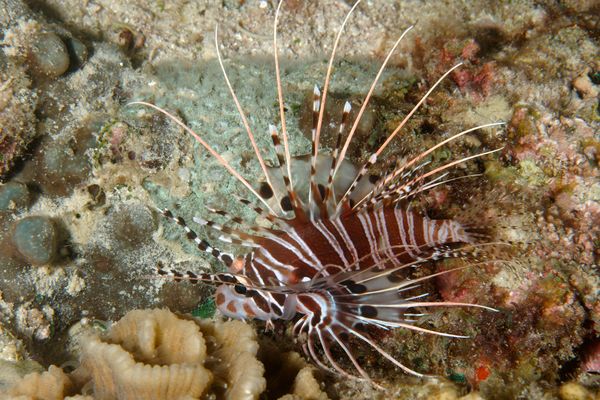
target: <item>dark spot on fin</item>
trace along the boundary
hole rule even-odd
[[[221,282],[228,283],[237,283],[237,280],[233,277],[231,275],[225,274],[220,274],[219,277]]]
[[[173,270],[171,270],[171,271],[173,275],[173,279],[175,282],[179,282],[183,280],[183,275],[177,271]]]
[[[186,273],[189,279],[192,283],[197,283],[199,282],[198,277],[197,275],[190,271],[186,271],[188,272]]]
[[[274,193],[271,187],[267,182],[263,182],[260,187],[259,192],[260,196],[265,199],[269,199],[273,197]]]
[[[367,318],[375,318],[377,315],[377,310],[375,307],[367,305],[362,305],[364,306],[360,306],[359,311],[360,315]]]
[[[225,263],[226,266],[231,266],[231,265],[233,262],[233,260],[229,255],[225,254],[221,256],[221,260]]]
[[[372,174],[368,176],[370,177],[368,178],[370,183],[373,184],[377,183],[377,181],[381,178],[378,175]]]
[[[289,197],[290,196],[286,196],[282,198],[280,204],[281,206],[284,211],[292,211],[293,209],[291,201]]]
[[[245,294],[247,290],[245,286],[241,284],[236,284],[234,287],[235,292],[239,294]]]
[[[391,274],[387,275],[387,279],[392,283],[397,283],[401,282],[405,280],[405,277],[401,276],[400,274],[394,273],[389,273]]]
[[[364,293],[368,290],[367,289],[365,285],[355,283],[353,280],[347,280],[340,283],[345,286],[346,286],[349,291],[354,294],[359,294]]]
[[[321,198],[324,199],[325,197],[325,193],[326,189],[325,189],[324,185],[320,184],[318,184],[318,188]]]

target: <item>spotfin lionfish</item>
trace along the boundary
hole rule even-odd
[[[337,33],[328,64],[323,88],[314,87],[312,106],[312,150],[309,157],[292,157],[289,146],[277,45],[277,27],[282,1],[277,4],[273,28],[273,43],[280,126],[268,126],[279,165],[268,168],[258,147],[246,116],[227,75],[218,46],[218,27],[214,30],[218,61],[225,80],[264,175],[264,181],[257,189],[195,132],[174,115],[155,105],[140,101],[130,103],[149,107],[165,115],[186,131],[263,204],[259,206],[246,199],[239,200],[269,222],[269,227],[256,225],[241,229],[195,216],[194,221],[218,231],[222,241],[252,249],[248,253],[236,256],[222,252],[197,235],[181,217],[176,217],[167,209],[159,209],[162,214],[182,227],[198,248],[224,263],[229,271],[218,273],[200,273],[159,268],[158,273],[178,281],[208,282],[216,285],[216,305],[223,315],[237,319],[255,318],[270,323],[274,320],[294,320],[294,335],[306,334],[303,349],[306,355],[322,368],[347,377],[357,377],[341,366],[332,353],[333,347],[341,349],[361,377],[372,382],[350,347],[350,340],[364,343],[405,372],[420,377],[424,375],[404,365],[380,346],[370,333],[375,329],[405,328],[420,332],[456,338],[464,336],[434,331],[417,325],[422,310],[431,307],[466,306],[496,311],[483,305],[452,302],[436,302],[423,299],[429,294],[415,292],[423,282],[465,266],[410,279],[410,272],[427,263],[446,258],[467,257],[486,245],[487,236],[480,228],[464,224],[452,219],[430,219],[406,206],[413,196],[459,178],[447,178],[449,169],[461,163],[496,152],[500,149],[483,152],[428,169],[427,157],[441,147],[476,130],[498,126],[504,123],[492,123],[468,129],[447,138],[374,180],[368,172],[378,161],[382,153],[433,91],[451,72],[460,67],[460,62],[442,75],[362,166],[358,167],[346,159],[347,151],[376,86],[395,49],[412,28],[406,29],[396,41],[380,67],[354,121],[348,121],[352,105],[346,101],[338,128],[335,145],[329,155],[323,154],[320,143],[325,107],[336,50],[349,17],[361,0],[350,9]],[[242,219],[226,211],[208,208],[214,213],[238,225],[244,224]],[[292,171],[306,171],[307,180],[293,179]],[[349,130],[342,146],[342,138],[348,126]]]

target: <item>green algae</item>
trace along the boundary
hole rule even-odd
[[[512,166],[504,166],[500,161],[496,160],[487,160],[483,163],[485,168],[484,173],[487,178],[494,182],[503,181],[501,182],[509,183],[513,182],[517,179],[518,175],[518,171],[516,167]]]
[[[191,314],[195,317],[205,319],[213,318],[215,314],[216,310],[216,306],[215,301],[213,297],[209,297],[201,303],[199,304],[197,308],[193,310]]]
[[[517,115],[521,116],[516,122],[516,124],[513,123],[508,130],[508,138],[514,142],[518,141],[518,139],[530,136],[534,136],[538,133],[536,125],[536,121],[540,119],[541,115],[539,111],[535,107],[528,105],[516,105],[514,109],[513,115]]]
[[[526,159],[519,162],[517,170],[519,175],[517,179],[520,183],[524,185],[535,186],[541,187],[547,183],[547,178],[542,168],[539,167],[534,160],[530,159]]]
[[[449,379],[454,382],[463,384],[467,382],[467,378],[466,378],[465,374],[457,372],[452,372],[448,375],[448,379]]]

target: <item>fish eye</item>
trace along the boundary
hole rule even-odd
[[[237,283],[234,287],[235,292],[242,295],[246,293],[247,289],[243,284]]]

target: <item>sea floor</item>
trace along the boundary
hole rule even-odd
[[[0,365],[0,393],[27,373],[78,362],[72,327],[96,321],[103,326],[136,309],[167,308],[176,313],[221,319],[212,302],[213,287],[161,280],[152,272],[159,266],[198,271],[223,268],[185,239],[185,232],[156,212],[164,206],[191,223],[193,216],[208,217],[210,207],[224,208],[252,223],[257,215],[235,199],[251,195],[186,132],[152,109],[127,103],[143,100],[164,108],[185,122],[257,188],[263,176],[216,59],[215,28],[218,24],[218,45],[231,82],[267,161],[277,164],[267,126],[280,124],[274,70],[272,33],[276,1],[0,0]],[[455,133],[478,125],[504,121],[505,127],[475,131],[431,156],[433,165],[499,148],[500,152],[456,167],[464,175],[479,174],[474,180],[448,183],[418,197],[417,206],[430,216],[459,216],[475,224],[496,222],[503,240],[515,242],[505,263],[493,263],[447,274],[430,285],[434,299],[476,303],[499,309],[495,312],[451,309],[430,314],[420,322],[431,329],[472,336],[468,339],[441,338],[400,329],[377,338],[384,348],[410,367],[437,377],[422,380],[406,375],[366,348],[359,350],[359,360],[387,392],[365,383],[321,372],[309,376],[328,398],[590,399],[600,397],[600,274],[600,184],[598,162],[600,158],[600,7],[595,1],[371,1],[360,3],[343,32],[334,66],[322,140],[324,151],[334,146],[337,122],[345,100],[351,101],[355,114],[388,52],[405,29],[414,25],[393,54],[358,127],[347,157],[356,164],[365,162],[442,74],[458,62],[464,62],[427,99],[384,153],[383,161],[405,160]],[[287,0],[280,11],[278,43],[291,151],[296,156],[310,153],[311,103],[314,84],[322,88],[328,60],[338,28],[354,2]],[[267,332],[263,323],[248,321],[257,337],[262,364],[281,362],[277,352],[295,360],[299,372],[305,365],[287,352],[303,352],[284,323]],[[194,225],[200,235],[218,244],[218,235]],[[287,398],[319,398],[308,388]],[[274,367],[266,365],[266,381],[279,379]],[[225,243],[222,249],[238,255],[243,250]],[[452,267],[450,262],[431,269]]]

